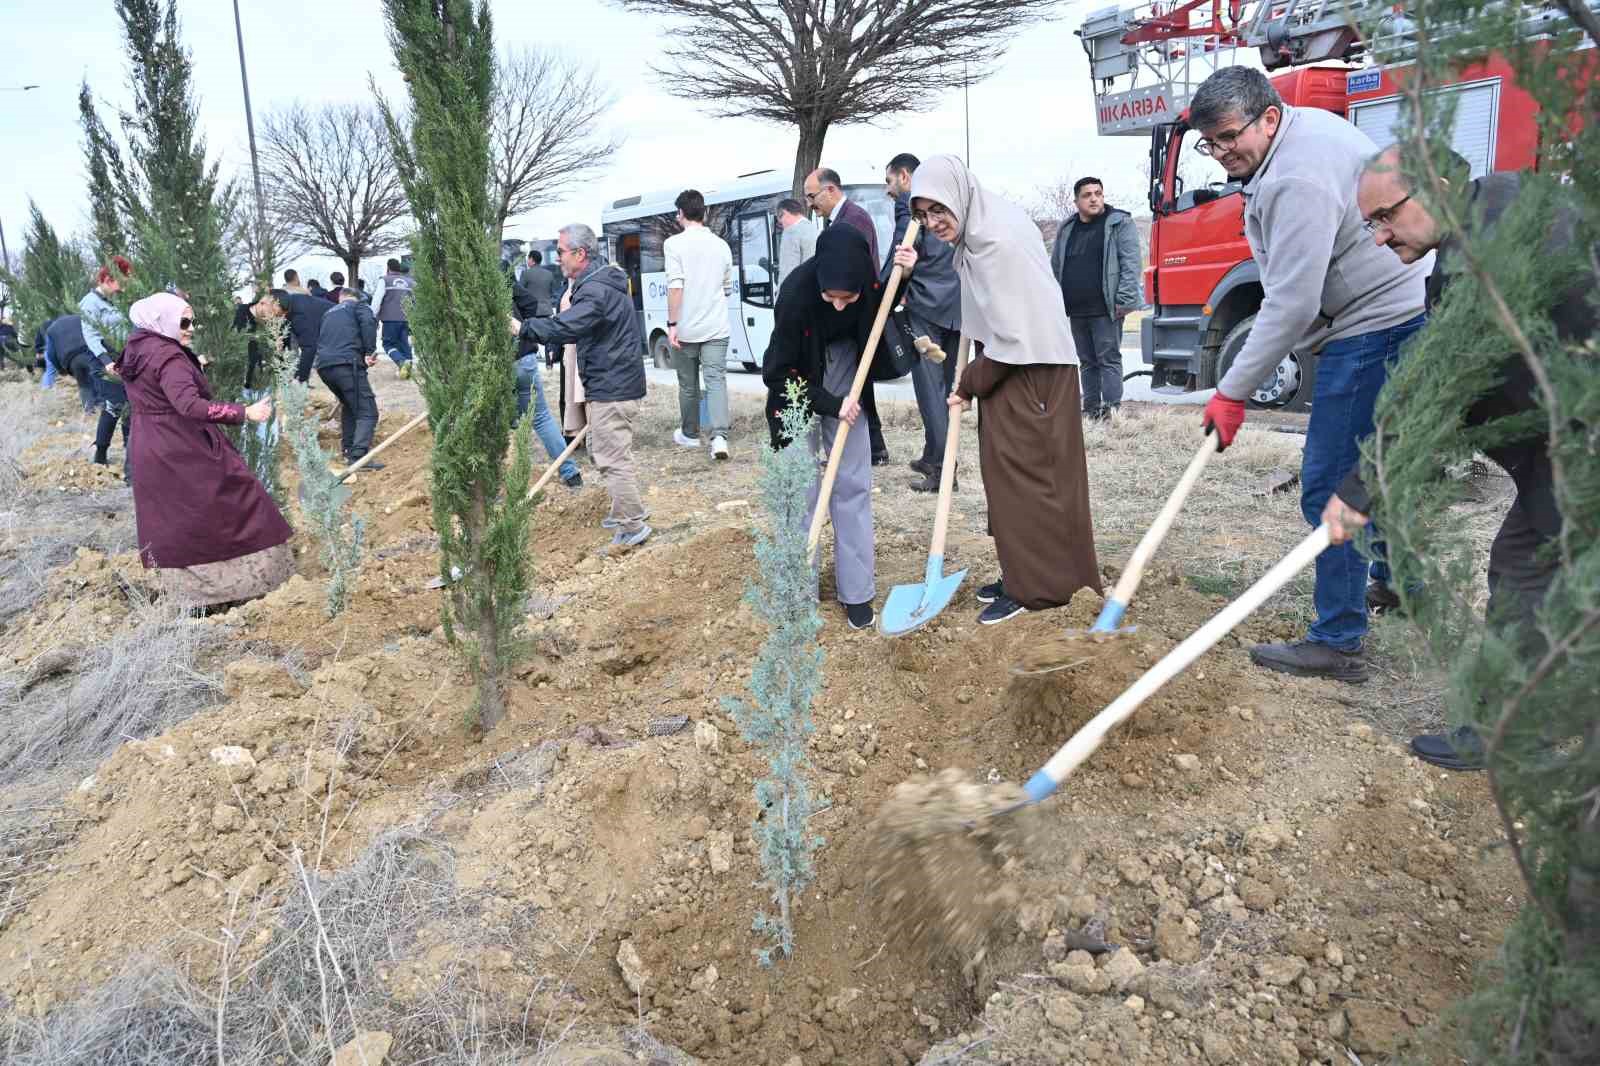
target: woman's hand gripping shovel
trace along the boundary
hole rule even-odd
[[[880,618],[880,629],[885,635],[896,636],[910,632],[932,620],[950,603],[968,572],[964,569],[948,575],[943,574],[944,555],[956,468],[961,422],[959,410],[954,409],[948,429],[940,481],[940,490],[931,544],[923,584],[897,585],[889,591]],[[971,344],[970,338],[964,336],[959,344],[956,372],[957,382],[967,365]]]
[[[1160,512],[1137,546],[1090,630],[1071,630],[1033,645],[1025,651],[1023,661],[1012,668],[1015,675],[1045,674],[1069,668],[1085,661],[1086,646],[1116,641],[1135,633],[1136,627],[1121,626],[1126,609],[1141,581],[1146,567],[1166,536],[1193,487],[1217,449],[1218,438],[1213,430],[1207,435]]]
[[[1049,797],[1102,743],[1107,734],[1313,562],[1329,544],[1329,528],[1320,525],[1245,592],[1167,654],[1076,733],[1023,786],[974,784],[957,770],[897,785],[875,821],[874,859],[868,882],[891,935],[909,942],[968,953],[981,948],[996,912],[1011,900],[996,888],[996,871],[1026,840],[1015,815]]]
[[[903,268],[897,263],[891,270],[865,349],[861,354],[858,368],[846,401],[846,406],[858,400],[870,373],[872,363],[904,273]],[[808,535],[808,558],[816,561],[822,528],[827,517],[829,504],[851,424],[841,419],[829,456]],[[908,225],[900,248],[913,247],[919,229],[919,224],[913,219]]]

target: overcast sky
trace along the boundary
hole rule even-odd
[[[621,12],[602,0],[491,0],[499,44],[559,46],[594,64],[618,97],[606,124],[626,142],[608,170],[563,199],[507,225],[510,237],[548,236],[568,220],[597,224],[603,203],[652,189],[703,184],[765,168],[792,171],[796,135],[791,127],[710,117],[662,92],[649,69],[665,25]],[[0,39],[8,44],[0,72],[0,90],[37,82],[38,90],[0,92],[0,218],[12,255],[19,255],[30,196],[58,229],[72,236],[88,231],[83,152],[75,104],[79,81],[88,76],[109,126],[128,98],[123,43],[111,0],[0,0]],[[1148,153],[1146,138],[1097,138],[1085,54],[1073,33],[1084,13],[1106,4],[1062,2],[1055,20],[1032,28],[1010,47],[999,74],[970,88],[972,165],[984,184],[1025,200],[1040,186],[1090,173],[1103,177],[1113,200],[1132,207],[1143,199],[1138,167]],[[298,99],[309,104],[368,99],[368,71],[383,93],[403,100],[377,0],[240,0],[252,99],[257,116]],[[248,175],[248,152],[231,3],[226,0],[178,0],[183,40],[191,52],[204,130],[225,174]],[[893,153],[965,152],[962,88],[955,83],[930,112],[905,114],[876,126],[837,127],[829,135],[823,161],[844,170],[853,164],[877,175]],[[306,261],[313,270],[332,269],[331,261]]]

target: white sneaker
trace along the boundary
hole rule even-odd
[[[721,460],[725,460],[729,459],[729,451],[726,439],[720,435],[712,437],[711,446],[711,452],[714,459]]]
[[[700,442],[697,437],[693,438],[684,435],[680,428],[675,428],[673,432],[673,441],[677,445],[684,448],[696,448],[700,447]]]

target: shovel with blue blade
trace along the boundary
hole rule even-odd
[[[943,574],[944,556],[957,462],[961,421],[959,410],[952,409],[946,439],[934,529],[923,583],[896,586],[890,590],[879,618],[880,631],[887,636],[902,635],[920,627],[933,619],[950,603],[967,573],[964,569],[948,575]],[[957,382],[967,365],[971,343],[970,338],[963,336],[958,349],[956,375]]]
[[[872,890],[882,899],[879,916],[889,937],[958,946],[979,942],[979,927],[995,913],[993,888],[984,881],[1008,854],[996,852],[995,842],[1018,828],[1023,812],[1046,799],[1099,748],[1108,734],[1311,564],[1330,543],[1330,529],[1324,523],[1312,532],[1246,591],[1169,652],[1081,728],[1024,785],[963,782],[961,772],[946,770],[936,777],[905,782],[895,788],[874,822]]]
[[[1013,667],[1013,674],[1032,675],[1051,673],[1087,662],[1086,650],[1094,645],[1121,639],[1134,633],[1136,627],[1124,627],[1122,623],[1127,607],[1138,587],[1148,563],[1161,544],[1192,489],[1212,457],[1218,451],[1216,434],[1212,430],[1206,436],[1169,498],[1131,556],[1111,594],[1106,600],[1095,622],[1089,630],[1071,630],[1028,647],[1024,653],[1024,660]]]

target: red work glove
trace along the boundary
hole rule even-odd
[[[1246,409],[1244,401],[1229,398],[1218,390],[1208,402],[1203,412],[1203,427],[1208,430],[1214,429],[1218,436],[1218,450],[1222,451],[1232,444],[1238,430],[1244,421]]]

